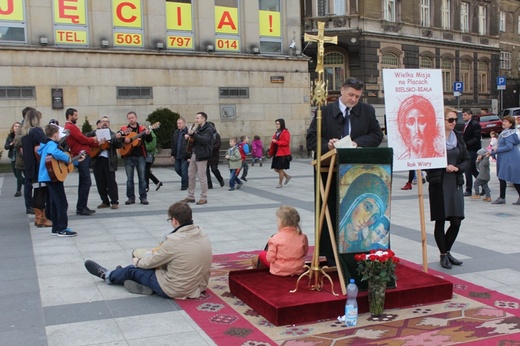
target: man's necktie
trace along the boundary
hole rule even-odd
[[[343,136],[341,137],[345,137],[349,135],[350,133],[349,125],[349,121],[350,109],[347,107],[345,111],[344,124],[343,132]]]

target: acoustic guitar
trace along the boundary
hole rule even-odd
[[[124,143],[123,141],[123,147],[119,149],[118,149],[121,156],[123,157],[127,156],[134,147],[138,146],[140,142],[137,140],[146,134],[146,132],[144,131],[139,133],[133,132],[128,133],[125,137],[130,139],[130,143]],[[147,127],[151,131],[160,127],[160,122],[157,122]]]
[[[60,160],[55,159],[52,155],[48,155],[45,159],[45,164],[50,177],[52,182],[61,182],[65,181],[66,177],[67,177],[68,173],[73,172],[74,166],[72,162],[86,156],[87,152],[83,150],[76,156],[72,157],[70,163],[66,163]],[[66,153],[69,157],[70,157],[70,153]]]
[[[194,139],[192,135],[190,135],[186,141],[186,149],[187,153],[191,154],[193,149]],[[193,124],[189,130],[194,132],[197,131],[198,127],[198,125],[197,124]]]
[[[108,141],[104,142],[104,143],[97,147],[91,147],[90,150],[90,154],[89,154],[91,158],[97,157],[101,152],[110,148],[110,142]]]

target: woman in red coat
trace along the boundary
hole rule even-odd
[[[285,176],[285,186],[292,177],[284,171],[290,168],[290,160],[292,159],[290,149],[290,133],[286,128],[284,119],[279,119],[275,120],[276,131],[272,138],[269,150],[268,155],[273,158],[271,168],[277,172],[279,176],[279,184],[275,187],[282,188],[283,180]]]

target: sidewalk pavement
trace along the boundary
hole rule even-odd
[[[121,286],[109,286],[86,271],[83,264],[86,259],[93,259],[108,268],[129,264],[132,248],[155,246],[169,228],[166,211],[170,204],[186,197],[185,191],[180,191],[180,179],[170,166],[152,170],[164,185],[157,191],[152,183],[148,198],[150,205],[125,205],[125,172],[120,168],[117,173],[121,206],[118,210],[100,209],[92,216],[75,216],[78,175],[72,172],[65,183],[69,206],[69,226],[79,234],[74,238],[51,237],[49,229],[34,227],[34,216],[26,216],[23,197],[14,198],[15,180],[12,174],[0,174],[0,312],[0,339],[4,345],[187,345],[215,345],[212,341],[174,301],[153,296],[132,295]],[[227,187],[220,188],[217,182],[209,192],[208,204],[200,206],[193,204],[194,221],[206,231],[212,242],[214,254],[219,254],[262,249],[270,236],[276,232],[275,210],[282,204],[294,205],[302,215],[301,227],[314,245],[314,223],[313,172],[309,159],[294,159],[289,172],[293,179],[281,189],[277,188],[277,176],[270,168],[270,162],[250,167],[248,180],[242,189],[230,192]],[[466,218],[451,253],[465,263],[448,271],[440,267],[439,256],[433,236],[433,222],[429,222],[429,206],[426,184],[423,189],[427,239],[427,259],[429,267],[520,299],[520,231],[520,207],[510,204],[518,199],[514,188],[507,188],[507,205],[496,205],[466,198]],[[408,172],[394,172],[391,212],[391,246],[398,256],[418,264],[422,264],[422,253],[417,184],[411,191],[399,190],[407,180]],[[89,207],[94,210],[100,201],[94,185],[90,190]],[[498,196],[498,181],[493,173],[490,185],[493,199]],[[227,167],[220,165],[221,172],[227,177]]]

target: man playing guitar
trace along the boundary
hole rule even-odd
[[[141,204],[148,205],[147,197],[145,176],[146,156],[146,151],[142,141],[151,142],[153,139],[150,133],[150,129],[137,123],[137,114],[132,111],[127,114],[128,125],[121,128],[121,132],[127,134],[134,133],[139,134],[145,131],[145,135],[135,141],[138,141],[137,145],[132,143],[133,147],[127,156],[124,157],[125,165],[125,169],[127,177],[126,188],[126,194],[128,199],[125,203],[126,205],[135,204],[134,169],[137,170],[139,195]],[[132,140],[128,135],[122,142],[126,144],[131,144]]]

